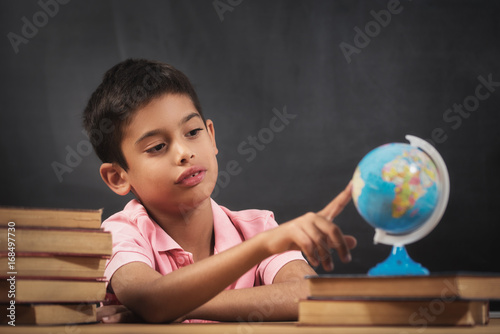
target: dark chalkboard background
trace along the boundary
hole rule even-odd
[[[411,256],[433,271],[464,270],[500,272],[500,168],[500,3],[492,1],[386,1],[270,1],[232,0],[208,1],[73,1],[45,7],[33,1],[1,1],[0,6],[0,30],[2,37],[0,52],[0,154],[0,204],[45,207],[92,208],[104,207],[104,218],[119,210],[131,197],[122,198],[111,192],[100,179],[98,169],[100,163],[89,147],[81,126],[81,111],[106,70],[119,61],[131,57],[144,57],[168,62],[185,72],[192,80],[199,94],[206,116],[215,122],[220,171],[227,172],[214,199],[231,209],[258,208],[273,210],[280,223],[309,211],[320,209],[347,184],[358,162],[368,151],[384,143],[405,141],[405,133],[432,140],[448,165],[451,181],[451,195],[448,208],[439,226],[427,238],[408,246]],[[390,246],[372,244],[373,229],[365,223],[351,203],[336,221],[346,233],[355,235],[360,241],[351,264],[336,263],[338,273],[363,273],[388,255]],[[278,131],[270,131],[271,119],[285,110],[294,117]],[[53,165],[66,166],[66,172],[58,177]],[[257,136],[259,150],[252,148],[249,136]],[[231,161],[238,162],[237,173],[226,164]],[[453,105],[465,105],[461,114],[453,110]],[[489,88],[479,86],[482,80],[493,81]],[[342,48],[351,52],[349,58],[343,54]]]

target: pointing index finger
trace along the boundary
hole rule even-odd
[[[329,203],[321,210],[317,213],[320,215],[327,219],[327,220],[331,221],[343,210],[346,205],[350,202],[352,194],[352,181],[350,181],[346,188]]]

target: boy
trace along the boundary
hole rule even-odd
[[[329,247],[336,249],[343,261],[350,261],[350,251],[357,242],[352,236],[343,236],[340,230],[332,221],[349,201],[351,196],[350,185],[319,213],[310,213],[278,226],[270,212],[259,210],[231,211],[216,204],[210,197],[216,183],[218,172],[216,156],[217,152],[213,122],[204,118],[197,96],[187,77],[170,65],[144,60],[129,59],[111,68],[105,75],[103,81],[92,95],[84,112],[84,124],[96,152],[103,163],[100,168],[101,178],[119,196],[131,192],[136,196],[122,211],[110,217],[102,225],[113,234],[113,254],[106,267],[106,276],[109,280],[108,288],[124,306],[144,320],[150,322],[195,321],[202,319],[216,321],[232,321],[247,319],[257,311],[265,311],[265,320],[297,320],[297,299],[307,296],[304,276],[316,273],[304,260],[299,250],[303,251],[312,265],[322,264],[327,271],[333,268]],[[122,308],[102,310],[109,322],[123,320]]]

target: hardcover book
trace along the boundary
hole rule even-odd
[[[56,277],[65,278],[63,277],[73,278],[77,277],[84,278],[103,278],[104,274],[105,266],[108,256],[86,256],[74,255],[68,256],[55,253],[16,253],[15,258],[15,267],[13,267],[18,277],[48,277],[52,278]],[[0,256],[0,267],[3,273],[11,272],[10,266],[13,262],[9,261],[7,254],[3,253]]]
[[[13,207],[0,207],[0,226],[6,227],[9,222],[14,222],[16,227],[34,226],[45,227],[77,228],[96,229],[101,227],[102,210],[62,209],[35,208]]]
[[[308,299],[299,301],[299,324],[306,325],[342,325],[351,326],[378,325],[382,326],[387,325],[412,326],[423,328],[430,326],[465,326],[484,325],[488,323],[489,317],[488,301],[455,300],[447,302],[436,299],[426,299],[420,300],[398,299],[389,300],[379,299],[360,299],[348,300],[326,299]]]
[[[87,303],[103,301],[105,299],[106,287],[106,282],[98,280],[89,280],[75,279],[71,280],[41,279],[26,279],[16,277],[15,281],[5,277],[0,278],[0,303],[10,303],[10,300],[15,300],[16,305],[19,303],[77,303],[82,302]],[[12,284],[15,284],[15,289],[12,288]]]
[[[16,305],[15,310],[15,325],[54,325],[67,324],[92,323],[97,321],[96,312],[96,304],[76,303],[78,304],[26,304]],[[10,319],[7,312],[8,304],[2,304],[0,314],[1,319],[0,323],[5,325],[9,323]]]
[[[463,273],[452,273],[432,274],[428,276],[377,276],[355,275],[331,275],[311,276],[307,277],[311,297],[374,297],[393,298],[397,297],[430,298],[444,298],[483,299],[487,300],[500,299],[500,273]]]
[[[72,229],[50,228],[42,228],[16,227],[14,232],[9,234],[6,227],[0,228],[0,252],[8,253],[9,249],[8,237],[13,235],[16,253],[20,252],[72,254],[101,255],[111,255],[112,249],[112,243],[111,234],[101,229]]]

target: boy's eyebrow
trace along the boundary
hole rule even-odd
[[[161,129],[155,129],[145,133],[138,138],[135,143],[135,145],[139,144],[141,141],[149,137],[151,137],[157,135],[161,133]],[[186,123],[190,120],[195,117],[197,117],[201,118],[201,115],[200,117],[199,113],[194,112],[181,119],[181,122],[180,120],[179,125],[185,124]]]
[[[149,137],[151,137],[157,135],[161,133],[161,130],[159,129],[154,129],[156,130],[152,130],[145,133],[136,140],[135,145],[139,144],[140,142]]]
[[[200,114],[196,112],[194,112],[190,114],[183,118],[179,123],[179,125],[181,125],[188,122],[190,120],[195,117],[197,117],[201,118]]]

